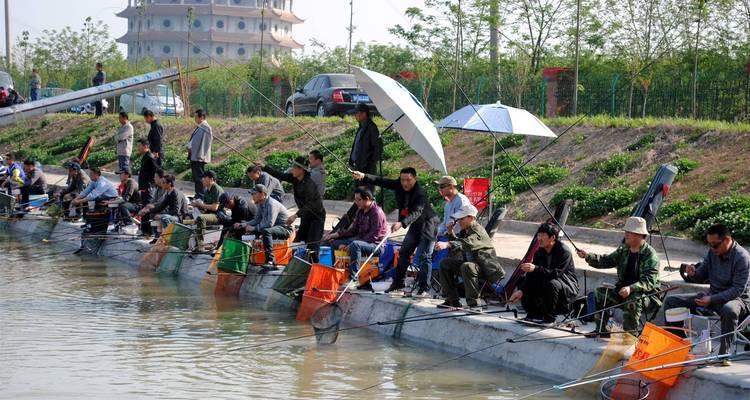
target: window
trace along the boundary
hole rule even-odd
[[[224,21],[220,20],[216,22],[216,27],[219,29],[223,29],[224,27]]]
[[[172,51],[171,50],[170,46],[166,45],[163,48],[163,52],[164,54],[168,54]]]
[[[224,51],[223,47],[221,46],[220,46],[216,48],[216,54],[218,55],[222,55]]]
[[[312,90],[318,81],[319,80],[318,77],[314,77],[314,78],[307,82],[303,89],[304,92],[308,92],[312,91]]]
[[[198,46],[194,46],[192,49],[194,54],[199,54],[200,52],[200,48]]]
[[[162,24],[164,28],[169,28],[171,25],[171,20],[167,19],[163,20]]]
[[[146,52],[150,52],[151,50],[151,48],[149,44],[146,48]]]
[[[238,24],[238,29],[241,30],[245,30],[246,28],[246,23],[244,21],[240,21]]]
[[[246,52],[244,48],[242,47],[240,47],[237,51],[238,55],[240,56],[244,56]]]
[[[319,91],[326,88],[330,87],[330,81],[328,77],[326,76],[322,76],[318,78],[318,81],[314,89],[314,91]]]
[[[201,24],[201,21],[197,19],[193,21],[193,27],[198,28],[200,28]]]
[[[260,25],[259,23],[259,30],[261,31],[265,31],[266,29],[266,25],[265,23],[261,23]]]

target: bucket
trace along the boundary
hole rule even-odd
[[[0,214],[4,215],[8,215],[12,214],[15,210],[15,197],[7,194],[3,192],[0,192]]]
[[[347,270],[330,267],[319,264],[312,264],[310,272],[306,281],[304,295],[321,299],[332,303],[338,296],[337,291],[342,284],[346,282],[348,274]]]
[[[334,267],[341,269],[347,269],[350,263],[350,258],[348,250],[339,250],[335,249],[334,252]]]
[[[333,254],[331,248],[332,247],[325,246],[321,246],[320,249],[320,253],[319,260],[320,264],[331,267],[335,266],[334,265],[334,261]]]
[[[238,296],[245,278],[245,273],[240,273],[219,271],[218,274],[214,294],[218,296]]]
[[[292,242],[292,238],[285,240],[273,240],[273,249],[276,265],[288,265],[293,256]],[[263,244],[259,239],[253,242],[251,262],[256,265],[261,265],[266,263],[266,258]]]
[[[315,297],[303,295],[296,317],[297,321],[308,321],[315,312],[322,307],[331,303],[321,299]]]
[[[364,265],[358,275],[357,279],[360,286],[370,282],[376,279],[380,273],[379,264],[379,258],[373,257]]]
[[[40,207],[44,205],[44,204],[48,202],[49,198],[47,194],[44,194],[40,195],[30,195],[29,198],[29,203],[26,205],[29,207]]]
[[[192,233],[192,229],[185,225],[179,223],[175,223],[171,235],[167,238],[169,245],[177,248],[181,250],[187,250],[189,245],[189,241]]]
[[[684,307],[675,308],[669,309],[665,311],[665,318],[667,322],[682,322],[688,320],[690,317],[690,312],[688,308]]]
[[[295,256],[283,270],[272,286],[273,290],[282,294],[286,295],[297,289],[304,287],[310,272],[312,265],[303,259]]]
[[[243,274],[247,274],[247,269],[250,259],[252,248],[249,244],[232,238],[227,238],[223,243],[221,251],[221,256],[217,268],[224,272],[231,272]]]
[[[600,399],[605,400],[643,400],[647,398],[649,394],[649,390],[648,386],[645,386],[645,382],[631,379],[609,379],[611,380],[604,381],[600,388]]]

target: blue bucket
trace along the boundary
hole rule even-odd
[[[319,263],[326,266],[333,267],[334,265],[334,258],[333,253],[330,246],[321,246],[320,248],[320,252]]]
[[[30,207],[40,207],[46,203],[49,199],[47,194],[42,194],[44,195],[30,195],[29,198],[29,202],[27,206]]]

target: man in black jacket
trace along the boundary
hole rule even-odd
[[[138,176],[138,185],[142,204],[147,204],[151,202],[151,188],[155,186],[155,179],[154,179],[156,172],[159,168],[157,161],[154,155],[150,150],[150,145],[148,140],[142,138],[138,140],[137,150],[142,156],[140,170]]]
[[[164,158],[165,140],[164,128],[154,113],[150,110],[145,110],[143,113],[144,121],[151,126],[148,133],[148,141],[151,153],[153,154],[157,164],[160,168],[162,166]]]
[[[173,175],[165,175],[160,181],[161,187],[165,192],[164,198],[158,203],[154,204],[153,208],[143,208],[138,214],[142,216],[149,214],[151,220],[161,220],[162,227],[165,227],[172,223],[180,222],[183,214],[186,210],[184,196],[179,190],[174,187],[175,179]]]
[[[222,232],[217,248],[222,244],[224,239],[227,234],[232,238],[240,239],[244,232],[240,227],[241,223],[252,220],[255,216],[256,212],[256,205],[251,202],[249,203],[244,199],[239,196],[223,192],[219,198],[219,209],[216,214],[219,223],[223,228]],[[231,215],[227,215],[227,210],[231,211]]]
[[[559,241],[560,228],[556,225],[551,223],[544,223],[538,228],[536,236],[540,244],[539,248],[534,255],[533,263],[525,263],[520,266],[526,274],[518,289],[510,296],[509,303],[515,303],[521,301],[524,308],[527,312],[526,320],[539,321],[546,323],[554,322],[556,314],[568,312],[579,291],[572,254],[566,246]]]
[[[381,160],[383,150],[377,125],[371,119],[369,113],[369,107],[365,104],[359,104],[354,115],[359,124],[357,132],[353,143],[349,161],[352,170],[360,171],[367,174],[376,174],[377,163]]]
[[[268,166],[263,167],[266,172],[277,179],[291,183],[293,188],[294,199],[298,209],[297,213],[290,216],[287,225],[292,225],[296,218],[300,217],[300,226],[293,242],[305,242],[310,260],[314,263],[319,262],[319,253],[320,243],[323,233],[326,216],[326,212],[317,186],[310,176],[307,158],[298,156],[292,163],[291,173],[285,173]]]
[[[399,211],[398,222],[392,225],[391,232],[395,232],[402,228],[409,228],[400,248],[398,261],[393,282],[386,292],[396,291],[405,287],[404,281],[407,269],[410,263],[412,253],[416,251],[415,258],[419,258],[419,272],[417,282],[417,296],[422,296],[428,293],[430,280],[432,255],[437,237],[437,227],[440,221],[428,202],[426,194],[417,181],[417,174],[415,169],[411,167],[401,169],[399,179],[389,179],[357,171],[352,172],[353,178],[366,184],[372,184],[394,191]]]
[[[92,80],[92,86],[94,87],[102,85],[106,82],[106,75],[103,69],[103,65],[101,62],[97,62],[95,66],[97,72]],[[95,117],[101,117],[103,113],[103,105],[101,100],[94,102],[95,110]]]

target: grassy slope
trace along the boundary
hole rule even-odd
[[[547,201],[562,188],[571,184],[583,184],[602,189],[617,187],[644,187],[659,164],[682,159],[698,162],[696,168],[679,179],[670,192],[670,199],[685,200],[691,193],[700,192],[714,199],[731,193],[750,194],[750,179],[746,175],[748,156],[750,152],[750,126],[746,124],[730,124],[722,122],[667,119],[630,120],[622,118],[593,117],[574,128],[538,157],[533,164],[555,164],[563,166],[571,172],[559,183],[535,187],[543,200]],[[98,138],[97,156],[111,149],[117,122],[114,116],[95,119],[85,116],[57,114],[40,119],[34,119],[0,130],[0,148],[3,152],[22,149],[33,154],[47,154],[48,163],[56,163],[77,153],[77,149],[87,136],[92,135]],[[217,136],[252,158],[263,158],[284,151],[305,151],[318,145],[292,121],[275,118],[254,118],[219,120],[209,118]],[[448,166],[451,172],[458,177],[486,173],[491,161],[492,143],[490,137],[469,133],[450,132],[443,135]],[[344,135],[356,123],[350,118],[310,118],[300,117],[295,120],[341,155],[348,153],[351,131]],[[180,148],[188,139],[193,127],[192,121],[165,117],[161,119],[165,125],[173,156],[183,158]],[[589,169],[593,163],[627,153],[635,159],[634,168],[618,176],[605,176]],[[520,193],[511,206],[511,216],[522,219],[539,220],[543,218],[543,210],[530,192]],[[385,163],[388,171],[409,164],[426,171],[427,165],[414,152],[404,151],[400,143],[393,157]],[[529,137],[520,146],[508,149],[526,159],[548,143],[548,139]],[[220,163],[234,151],[216,139],[214,149],[215,163]],[[623,219],[611,214],[585,222],[594,225],[605,226],[619,223]],[[562,118],[545,121],[559,134],[575,119]],[[141,118],[135,118],[136,137],[145,136],[148,130]],[[637,150],[627,151],[628,147],[645,138],[654,140]],[[115,170],[115,164],[110,162],[104,166]],[[329,168],[334,161],[328,158]],[[386,121],[379,120],[382,128]]]

